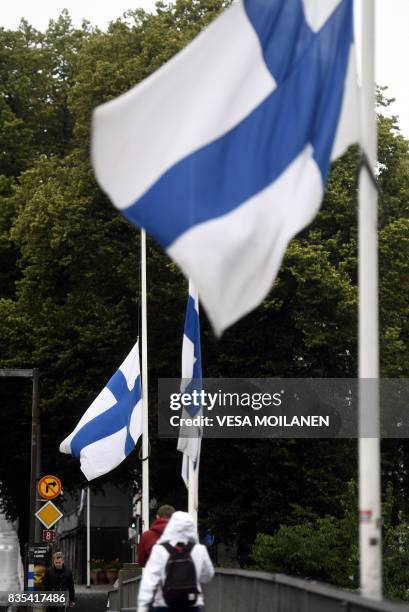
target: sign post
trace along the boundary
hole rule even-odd
[[[40,475],[41,436],[40,425],[39,396],[39,370],[35,367],[32,371],[32,383],[33,387],[32,394],[32,412],[31,435],[31,461],[30,484],[30,534],[29,541],[31,546],[40,539],[40,530],[34,519],[33,515],[38,506],[36,498],[36,483]]]

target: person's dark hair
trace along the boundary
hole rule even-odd
[[[174,507],[170,505],[164,505],[160,506],[157,512],[158,517],[163,518],[167,518],[169,519],[175,511]]]

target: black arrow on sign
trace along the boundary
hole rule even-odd
[[[58,485],[57,484],[55,481],[51,481],[51,482],[46,483],[46,493],[48,493],[50,487],[51,488],[52,488]]]

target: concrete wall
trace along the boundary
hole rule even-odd
[[[356,593],[330,587],[316,582],[298,579],[278,574],[272,574],[231,569],[218,569],[212,582],[204,587],[205,603],[205,609],[209,612],[368,612],[409,612],[409,605],[385,601],[377,602],[362,598]],[[135,578],[122,584],[123,593],[113,593],[110,599],[110,612],[136,612],[137,582]]]

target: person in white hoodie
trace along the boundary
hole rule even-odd
[[[198,543],[197,529],[190,515],[185,512],[177,511],[171,517],[162,535],[153,548],[149,559],[143,572],[138,595],[138,612],[161,612],[177,612],[181,611],[188,612],[199,612],[205,604],[200,584],[209,582],[214,574],[214,569],[206,547]],[[193,606],[187,607],[176,607],[167,605],[164,598],[163,588],[166,580],[166,567],[170,557],[170,553],[164,545],[164,543],[172,546],[193,544],[190,553],[195,568],[198,594]]]

